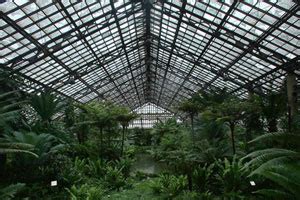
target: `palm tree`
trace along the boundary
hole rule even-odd
[[[116,113],[113,112],[114,108],[113,104],[109,102],[92,102],[90,103],[85,105],[81,105],[79,106],[84,112],[87,118],[87,122],[83,122],[86,124],[88,123],[88,124],[96,126],[100,131],[100,150],[102,154],[103,152],[103,132],[104,128],[114,126],[116,123]]]
[[[193,142],[195,138],[194,127],[194,118],[196,114],[197,114],[199,110],[199,106],[197,102],[193,101],[193,99],[189,99],[181,103],[179,107],[178,106],[178,110],[188,114],[191,121],[192,138]]]
[[[128,123],[138,117],[137,116],[135,113],[131,113],[128,108],[124,107],[120,107],[119,109],[119,113],[116,118],[119,123],[121,124],[122,128],[122,136],[121,153],[121,157],[123,154],[124,148],[125,132],[130,124]]]
[[[57,97],[49,92],[44,92],[39,95],[34,95],[31,99],[30,104],[38,115],[39,116],[42,123],[44,125],[47,127],[49,126],[54,115],[62,111],[62,109],[64,106],[64,105],[60,100],[56,98]]]

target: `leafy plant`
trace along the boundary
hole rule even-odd
[[[129,122],[138,117],[137,116],[135,113],[131,113],[129,109],[125,107],[120,107],[118,110],[118,115],[117,113],[116,120],[121,123],[122,129],[122,136],[121,151],[121,155],[123,155],[124,149],[125,133],[129,125]]]
[[[214,164],[207,166],[207,164],[206,164],[202,167],[200,166],[196,168],[193,172],[193,182],[198,191],[203,192],[209,191],[208,190],[211,183],[212,175],[213,177],[213,172]]]
[[[70,195],[70,199],[73,200],[97,200],[102,199],[103,195],[104,195],[105,191],[101,185],[96,185],[85,184],[78,186],[74,185],[70,188],[68,190],[68,188],[66,189]]]
[[[1,139],[0,137],[0,154],[20,153],[25,153],[33,155],[33,156],[38,157],[38,155],[32,152],[34,150],[34,146],[30,144],[24,143],[18,143],[8,142],[4,139]]]
[[[171,199],[179,195],[183,190],[187,188],[187,180],[186,176],[180,175],[181,176],[177,176],[166,174],[161,174],[158,179],[152,181],[150,186],[152,189],[154,193],[161,194],[165,195],[167,199]]]
[[[106,170],[106,174],[104,176],[104,180],[109,188],[113,189],[117,189],[118,190],[122,187],[126,185],[126,181],[122,173],[122,169],[116,168],[118,167],[107,166]]]
[[[277,194],[286,198],[291,198],[292,195],[296,198],[300,197],[299,189],[300,185],[300,161],[299,163],[300,158],[299,145],[300,137],[298,134],[278,132],[269,133],[259,136],[250,142],[268,141],[272,141],[273,143],[277,142],[277,147],[268,148],[261,150],[257,150],[249,154],[242,159],[246,159],[244,160],[251,158],[251,160],[246,163],[244,167],[252,167],[253,170],[250,176],[256,175],[260,175],[272,181],[282,187],[285,190],[279,189],[265,189],[257,191],[258,193],[270,196],[274,194]]]
[[[15,198],[17,193],[21,191],[25,186],[25,184],[23,183],[18,183],[16,184],[12,184],[6,187],[0,189],[0,199],[3,200],[10,200]]]
[[[38,95],[34,95],[31,99],[30,104],[38,115],[43,125],[48,126],[50,123],[52,119],[55,114],[61,111],[64,106],[64,104],[54,95],[49,92],[44,92]]]
[[[236,198],[240,198],[247,195],[247,190],[249,181],[247,177],[249,173],[247,169],[243,168],[244,166],[242,162],[242,160],[239,160],[234,156],[231,162],[229,160],[225,158],[224,161],[220,161],[216,162],[216,163],[219,168],[218,173],[216,178],[220,181],[221,191],[222,194],[226,197]]]
[[[57,138],[49,134],[38,134],[31,132],[27,133],[19,132],[13,132],[15,133],[4,135],[3,141],[7,142],[6,143],[11,145],[20,144],[27,146],[31,148],[34,155],[38,155],[39,157],[46,156],[50,153],[54,153],[64,148],[64,145],[59,143],[61,142],[57,140]]]

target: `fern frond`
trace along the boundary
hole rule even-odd
[[[4,148],[0,148],[0,154],[4,154],[17,153],[26,153],[32,155],[37,158],[39,157],[38,155],[32,152],[27,150],[15,149]]]
[[[253,143],[258,141],[271,140],[284,141],[290,144],[294,144],[299,145],[300,137],[300,135],[298,134],[289,133],[279,132],[275,132],[271,133],[267,133],[257,137],[248,143]]]
[[[278,157],[289,157],[291,158],[296,157],[300,157],[300,153],[291,150],[276,148],[269,148],[271,149],[267,149],[255,151],[242,158],[242,160],[244,160],[248,158],[253,158],[253,159],[245,164],[245,167],[249,167],[251,165],[257,166],[262,164],[270,160],[274,159]]]

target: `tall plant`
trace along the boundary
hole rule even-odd
[[[275,92],[271,92],[266,95],[262,96],[260,96],[260,104],[262,109],[262,113],[267,122],[267,125],[269,132],[277,132],[278,130],[277,124],[280,117],[283,116],[286,110],[286,103],[285,94],[281,92],[279,93]]]
[[[42,124],[46,126],[46,127],[49,126],[53,118],[53,116],[59,112],[61,112],[64,105],[63,104],[57,97],[49,92],[44,92],[38,95],[34,95],[31,99],[30,104],[38,115]]]
[[[135,113],[131,113],[129,109],[125,107],[121,107],[118,109],[118,113],[120,114],[117,114],[116,119],[121,125],[122,127],[122,136],[121,151],[121,155],[123,155],[124,147],[125,133],[129,125],[130,124],[128,123],[138,117],[137,116]]]

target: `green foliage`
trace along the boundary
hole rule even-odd
[[[21,94],[20,96],[18,89],[14,91],[0,93],[0,137],[3,133],[12,131],[14,129],[13,124],[17,123],[20,119],[20,116],[21,106],[26,102],[21,100]]]
[[[57,138],[52,135],[48,134],[38,134],[31,132],[27,133],[19,132],[13,132],[15,133],[4,135],[3,141],[7,142],[9,144],[25,144],[29,147],[32,148],[32,152],[37,155],[41,158],[44,156],[46,156],[51,153],[55,153],[64,148],[66,146],[62,144],[61,145],[59,140],[57,140]]]
[[[193,176],[192,174],[193,180],[193,182],[197,191],[201,192],[205,192],[208,191],[211,183],[211,181],[213,177],[214,171],[213,172],[214,164],[207,166],[207,164],[206,163],[203,167],[199,166],[193,171]]]
[[[266,189],[259,190],[258,193],[270,196],[272,192],[277,193],[282,196],[285,196],[285,198],[289,198],[294,195],[294,199],[300,197],[299,189],[300,185],[300,165],[299,140],[300,138],[298,134],[278,132],[268,133],[258,137],[250,142],[264,141],[272,141],[272,148],[257,150],[242,158],[246,160],[250,158],[252,159],[246,163],[245,167],[252,167],[253,170],[250,176],[255,175],[260,175],[270,180],[280,186],[282,189],[278,188]]]
[[[48,125],[51,121],[53,117],[56,113],[60,112],[64,106],[64,104],[54,95],[48,92],[44,92],[39,95],[34,95],[31,99],[30,104],[38,115],[40,119],[43,124]]]
[[[117,167],[107,166],[106,170],[106,174],[104,175],[104,179],[106,186],[110,188],[111,189],[118,189],[118,190],[122,187],[126,185],[126,181],[124,175],[122,173],[122,169],[120,169]]]
[[[286,100],[285,93],[283,92],[278,92],[280,93],[275,92],[271,92],[266,95],[262,96],[261,95],[259,100],[262,111],[262,114],[265,119],[266,119],[269,132],[276,132],[277,130],[277,122],[279,118],[283,115],[286,110]]]
[[[151,134],[153,135],[153,139],[154,139],[156,145],[159,145],[161,141],[163,136],[166,134],[178,134],[179,131],[180,133],[180,126],[176,121],[176,119],[171,119],[173,118],[169,119],[164,122],[162,122],[156,123],[153,127]]]
[[[217,181],[218,179],[221,187],[221,192],[224,196],[232,198],[242,198],[242,197],[247,195],[247,189],[249,186],[249,179],[246,177],[250,174],[249,173],[247,169],[243,169],[244,165],[243,166],[242,160],[239,160],[235,157],[233,157],[232,162],[225,158],[223,162],[220,160],[216,163],[219,169],[218,168]]]
[[[4,139],[0,138],[0,154],[20,153],[26,153],[32,155],[36,157],[38,157],[38,155],[32,152],[34,150],[34,146],[30,144],[24,143],[18,143],[8,142]]]
[[[150,187],[152,188],[153,192],[159,194],[163,194],[166,198],[167,199],[171,199],[177,196],[181,193],[187,188],[187,180],[186,176],[180,175],[181,176],[177,176],[166,174],[161,174],[158,178],[158,179],[153,180]]]
[[[97,200],[102,199],[103,195],[104,195],[105,191],[101,185],[97,185],[83,184],[84,185],[77,186],[73,185],[70,189],[66,189],[70,195],[70,199],[73,200]]]
[[[6,187],[2,188],[0,188],[0,199],[3,200],[11,200],[15,198],[17,193],[21,191],[25,186],[26,185],[22,183],[18,183],[16,184],[12,184]]]

